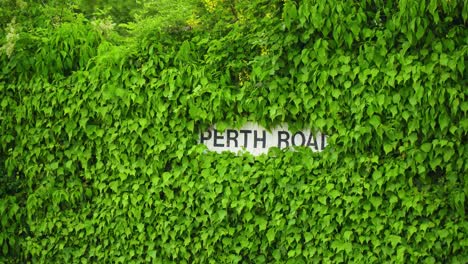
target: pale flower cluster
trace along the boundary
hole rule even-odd
[[[204,0],[204,2],[205,6],[208,11],[208,12],[213,13],[215,11],[216,7],[218,4],[217,0]]]
[[[200,19],[193,14],[192,14],[189,19],[186,20],[188,21],[186,21],[188,25],[192,28],[194,28],[200,25]]]
[[[107,34],[115,28],[115,23],[111,23],[113,22],[109,19],[104,19],[106,20],[95,20],[91,22],[94,27],[102,34],[105,35]]]
[[[17,29],[16,18],[14,17],[11,22],[7,25],[6,32],[7,32],[6,39],[6,43],[1,47],[0,48],[0,52],[5,52],[8,57],[10,58],[13,53],[14,49],[16,43],[19,38],[19,34],[17,33]]]

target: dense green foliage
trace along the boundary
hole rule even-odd
[[[77,11],[67,10],[59,21],[45,10],[54,6],[30,6],[37,14],[34,21],[23,21],[18,10],[3,12],[0,60],[0,262],[11,263],[142,263],[300,263],[333,262],[463,263],[468,257],[468,225],[466,213],[468,142],[467,95],[468,7],[462,0],[374,1],[245,1],[213,0],[209,1],[185,1],[183,6],[197,8],[195,13],[154,12],[153,6],[138,12],[156,17],[141,17],[124,26],[129,30],[127,39],[120,38],[109,21],[93,20]],[[240,126],[249,120],[270,127],[285,122],[294,128],[313,128],[329,135],[328,147],[319,154],[303,148],[293,152],[272,149],[268,155],[259,156],[211,153],[198,143],[198,134],[213,124]],[[14,6],[20,1],[2,1]]]

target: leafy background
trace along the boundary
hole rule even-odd
[[[428,0],[408,1],[231,1],[227,0],[179,1],[147,1],[115,6],[112,1],[98,1],[91,5],[85,1],[1,1],[0,45],[0,263],[110,262],[115,263],[302,263],[331,262],[464,263],[468,257],[467,184],[467,96],[468,8],[464,1]],[[275,149],[261,156],[210,153],[197,143],[198,133],[215,124],[240,126],[249,120],[270,127],[285,122],[297,129],[305,127],[319,130],[330,136],[327,149],[318,154],[304,148],[294,152]]]

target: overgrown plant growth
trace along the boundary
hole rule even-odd
[[[112,22],[94,21],[68,10],[61,20],[43,23],[22,21],[20,13],[4,13],[0,57],[0,263],[296,263],[464,263],[468,257],[468,230],[466,196],[468,192],[467,101],[468,6],[462,1],[431,0],[379,1],[245,1],[211,0],[183,2],[197,11],[167,22],[159,17],[141,19],[121,28],[130,30],[125,40],[116,35]],[[268,128],[285,122],[293,129],[309,128],[329,135],[327,148],[319,154],[303,147],[292,151],[273,149],[266,155],[207,152],[205,146],[198,144],[199,133],[214,124],[240,126],[247,122],[256,122]],[[53,18],[37,8],[37,18]],[[146,13],[168,14],[153,8]]]

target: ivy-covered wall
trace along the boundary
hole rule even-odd
[[[135,42],[115,43],[84,18],[58,24],[50,31],[23,32],[14,39],[14,49],[0,53],[0,263],[293,263],[463,263],[468,259],[467,182],[468,138],[467,99],[468,8],[464,1],[429,0],[405,1],[256,1],[252,2],[224,31],[210,32],[195,28],[141,28]],[[214,124],[240,126],[249,120],[270,128],[284,122],[294,129],[311,128],[329,135],[327,148],[319,153],[300,148],[293,152],[272,149],[269,154],[254,157],[249,154],[211,153],[198,143],[198,134]]]

